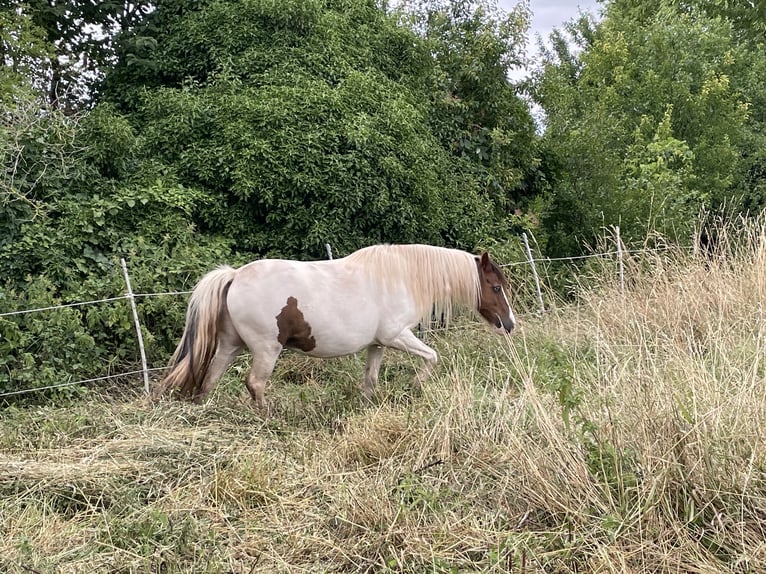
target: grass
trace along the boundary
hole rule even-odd
[[[614,286],[613,270],[592,271],[575,304],[559,304],[543,317],[526,316],[517,335],[506,341],[465,320],[430,339],[442,358],[436,374],[420,395],[409,391],[416,361],[398,353],[387,354],[378,400],[364,405],[356,388],[363,374],[363,356],[320,362],[289,354],[280,363],[268,393],[272,413],[266,418],[250,407],[241,380],[247,359],[235,366],[208,403],[201,407],[168,401],[152,404],[133,392],[112,388],[63,404],[6,408],[0,416],[0,570],[13,573],[138,572],[418,572],[623,572],[746,573],[766,570],[766,406],[764,396],[766,247],[763,230],[752,228],[737,245],[724,244],[725,258],[699,258],[675,249],[631,262],[625,294]]]

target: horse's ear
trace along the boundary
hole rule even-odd
[[[489,272],[492,271],[492,267],[488,253],[486,251],[482,253],[480,260],[482,268],[485,272]]]

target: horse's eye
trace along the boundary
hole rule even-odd
[[[493,287],[493,291],[496,293],[500,293],[501,291],[501,286],[498,285]]]

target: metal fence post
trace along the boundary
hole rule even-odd
[[[540,308],[540,312],[544,314],[545,309],[541,291],[540,283],[538,274],[536,268],[535,263],[529,244],[526,233],[522,233],[522,238],[531,268],[533,273],[538,301]]]
[[[620,226],[615,226],[615,239],[617,247],[618,265],[619,273],[620,289],[621,295],[624,295],[624,269],[623,252],[620,231]]]
[[[147,395],[150,393],[150,387],[147,364],[141,328],[134,295],[132,289],[125,260],[123,257],[120,261],[123,271],[127,289],[126,295],[130,301],[136,331],[140,354],[144,383],[144,388]]]

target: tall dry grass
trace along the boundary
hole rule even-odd
[[[590,276],[575,305],[560,305],[542,318],[527,318],[516,336],[504,341],[474,324],[463,324],[431,340],[440,352],[441,366],[420,396],[408,392],[416,362],[394,352],[387,357],[380,399],[374,407],[362,404],[355,389],[363,370],[362,358],[323,362],[285,356],[269,394],[273,414],[267,419],[248,407],[243,386],[232,376],[205,407],[100,396],[71,405],[9,409],[2,413],[0,441],[0,565],[10,572],[669,572],[766,572],[766,474],[763,304],[766,299],[766,240],[763,227],[752,226],[730,237],[723,229],[720,252],[713,259],[676,248],[632,261],[626,291],[621,293],[610,270]]]

